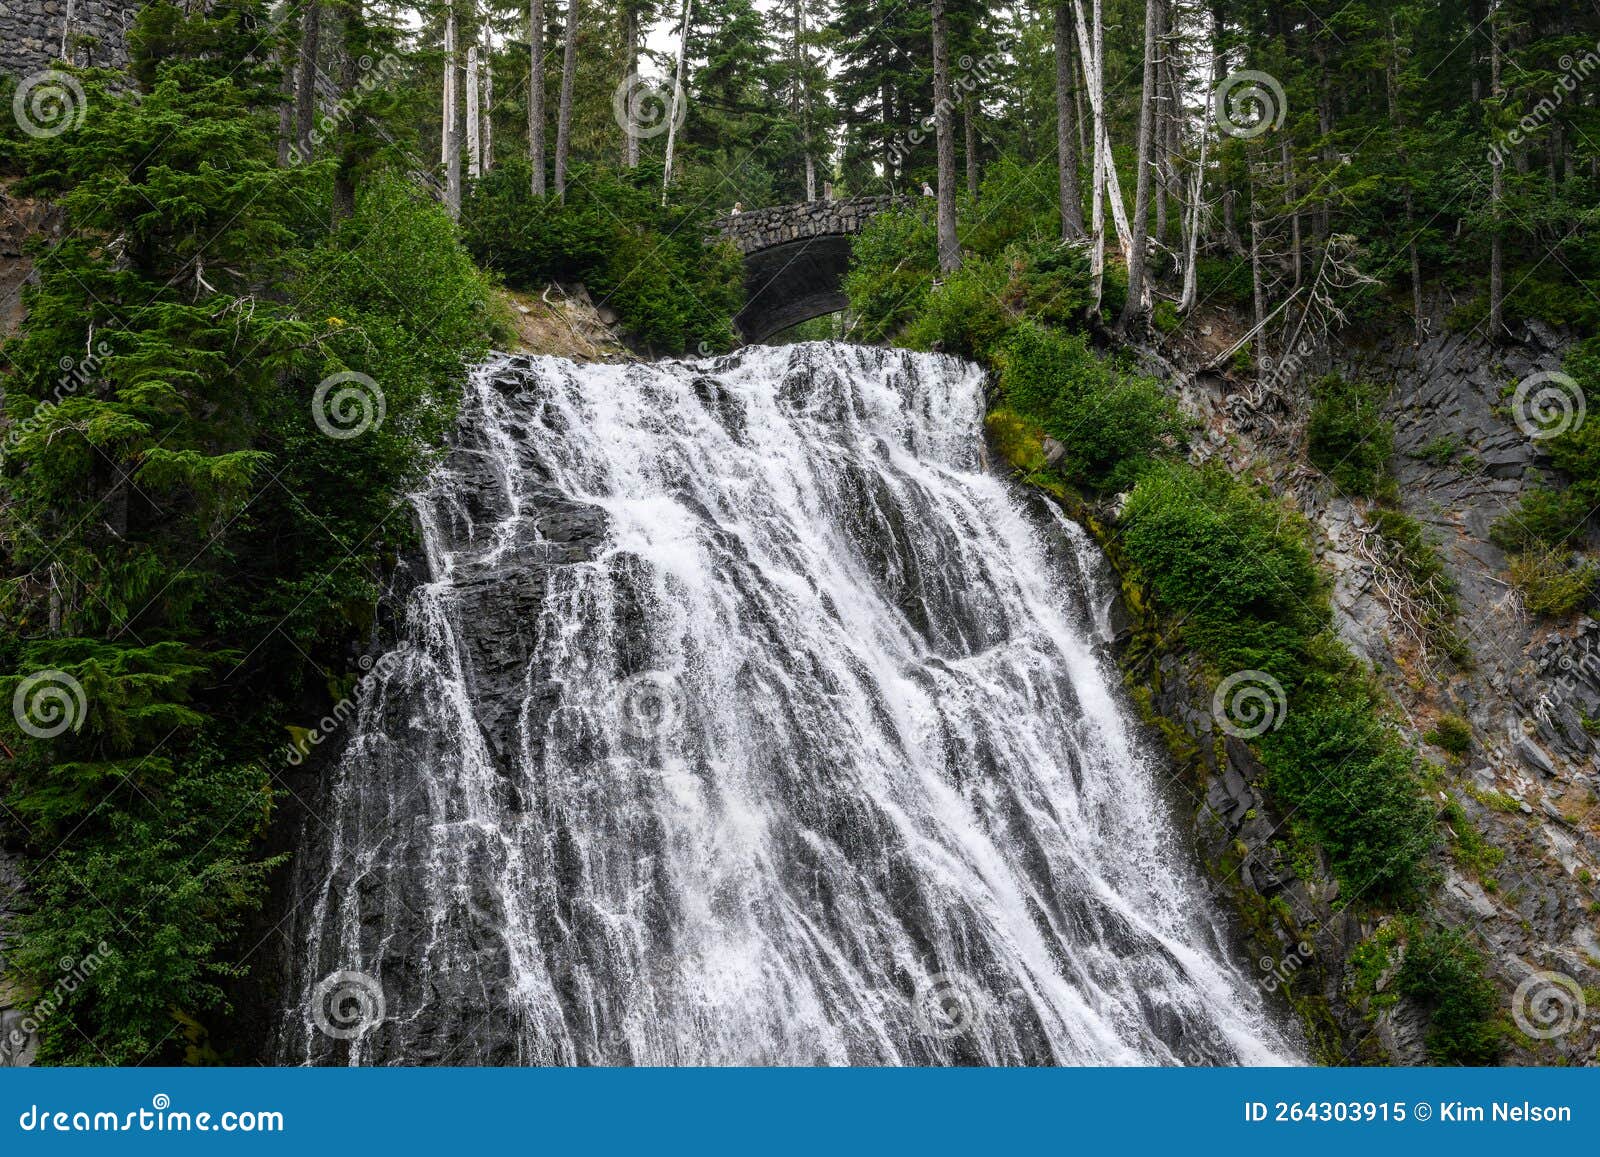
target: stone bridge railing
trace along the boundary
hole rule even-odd
[[[791,242],[820,236],[856,234],[869,219],[897,204],[910,206],[914,199],[904,196],[878,195],[839,200],[823,200],[754,210],[718,219],[714,224],[720,236],[729,240],[745,255]]]
[[[0,0],[0,73],[21,79],[53,66],[61,57],[64,45],[66,57],[76,64],[118,68],[126,65],[125,31],[143,0]]]

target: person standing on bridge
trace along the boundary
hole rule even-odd
[[[736,216],[741,215],[742,211],[742,202],[736,201],[731,211],[730,216]]]

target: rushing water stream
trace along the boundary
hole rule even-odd
[[[497,358],[472,372],[454,452],[417,499],[426,568],[407,598],[403,644],[376,668],[301,848],[292,991],[277,1047],[285,1062],[554,1064],[1273,1063],[1298,1055],[1227,954],[1225,939],[1169,821],[1156,761],[1142,748],[1100,649],[1106,597],[1100,559],[1078,529],[981,467],[982,375],[955,359],[840,345],[753,348],[714,362],[582,367],[549,358]],[[333,974],[366,974],[383,1017],[353,1039],[319,1030]]]

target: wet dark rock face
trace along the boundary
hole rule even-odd
[[[1238,1063],[1297,1055],[1226,947],[1227,935],[1170,826],[1160,768],[1129,721],[1100,650],[1109,633],[1110,583],[1081,529],[979,469],[982,376],[953,359],[825,344],[749,351],[711,363],[582,368],[550,359],[500,358],[474,372],[453,454],[416,504],[426,548],[393,651],[379,663],[307,817],[296,865],[282,1014],[272,1058],[285,1063],[487,1064],[884,1063]]]

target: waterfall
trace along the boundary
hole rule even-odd
[[[367,680],[298,854],[289,987],[276,1053],[283,1063],[438,1064],[1144,1064],[1296,1062],[1301,1052],[1229,957],[1228,938],[1169,815],[1161,762],[1135,731],[1104,650],[1110,589],[1099,555],[1074,523],[983,467],[983,374],[955,358],[822,343],[748,350],[711,361],[601,367],[502,355],[472,371],[452,452],[415,499],[426,564],[405,601],[402,640]],[[325,1032],[335,976],[365,983],[359,1032]]]

